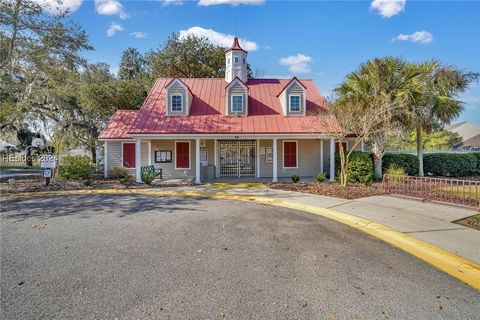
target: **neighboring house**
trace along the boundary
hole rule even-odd
[[[280,177],[289,177],[293,175],[312,177],[320,172],[326,172],[334,180],[334,156],[336,145],[333,136],[339,129],[336,119],[328,115],[317,115],[328,107],[311,79],[247,79],[247,52],[242,49],[236,37],[233,45],[226,53],[226,69],[225,78],[161,78],[157,80],[139,111],[117,111],[99,137],[104,143],[106,177],[114,166],[124,166],[140,181],[140,168],[149,164],[163,169],[163,179],[185,178],[192,179],[195,183],[220,178],[270,178],[275,182]]]
[[[480,151],[480,126],[468,121],[464,121],[459,123],[446,126],[445,129],[459,134],[462,138],[462,143],[454,146],[456,148],[464,150],[476,151]]]

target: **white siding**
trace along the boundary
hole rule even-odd
[[[107,160],[107,175],[110,176],[110,173],[113,167],[123,167],[122,150],[122,141],[107,141],[108,145]],[[141,158],[141,166],[148,165],[148,143],[142,141]],[[135,175],[135,168],[127,168],[130,175]],[[125,143],[134,143],[134,140],[126,140]]]
[[[277,147],[278,151],[278,177],[289,177],[295,174],[304,177],[312,177],[316,175],[320,172],[320,140],[314,139],[297,139],[298,147],[298,169],[283,169],[283,140],[279,139]],[[260,172],[262,178],[272,178],[273,162],[266,163],[266,155],[260,155]],[[324,140],[323,147],[324,172],[328,172],[329,168],[329,140]],[[272,147],[272,139],[267,140],[260,140],[260,146]]]
[[[185,179],[183,178],[193,179],[195,176],[195,140],[180,139],[177,141],[190,141],[190,169],[175,169],[175,140],[151,140],[152,148],[152,158],[156,150],[167,150],[172,151],[172,163],[155,163],[153,160],[152,162],[156,169],[163,168],[163,179]]]

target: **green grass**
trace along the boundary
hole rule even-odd
[[[440,191],[441,192],[450,195],[454,194],[453,195],[453,197],[458,197],[475,200],[480,200],[480,186],[471,185],[462,187],[459,187],[458,192],[456,187],[453,188],[453,193],[451,189],[446,187],[446,188],[437,189],[436,191]]]

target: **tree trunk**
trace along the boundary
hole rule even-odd
[[[96,152],[96,146],[94,146],[90,147],[90,148],[92,160],[93,163],[96,164],[97,157]]]
[[[26,163],[27,167],[32,167],[33,165],[33,158],[32,160],[33,156],[31,150],[31,148],[27,148],[26,150],[27,150],[25,154],[26,158]]]
[[[373,136],[373,148],[374,170],[374,179],[376,180],[380,180],[383,178],[382,165],[382,161],[384,153],[384,145],[385,137],[384,133],[378,133]]]
[[[419,168],[418,174],[421,178],[422,177],[424,176],[423,163],[423,149],[422,132],[422,128],[417,126],[416,133],[417,152]]]

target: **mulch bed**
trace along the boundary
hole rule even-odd
[[[344,187],[337,183],[313,183],[273,183],[267,184],[270,188],[275,189],[289,191],[294,191],[307,193],[328,196],[345,199],[354,199],[377,195],[381,195],[384,194],[381,187],[381,183],[375,183],[370,186],[367,186],[363,184],[350,184]]]

